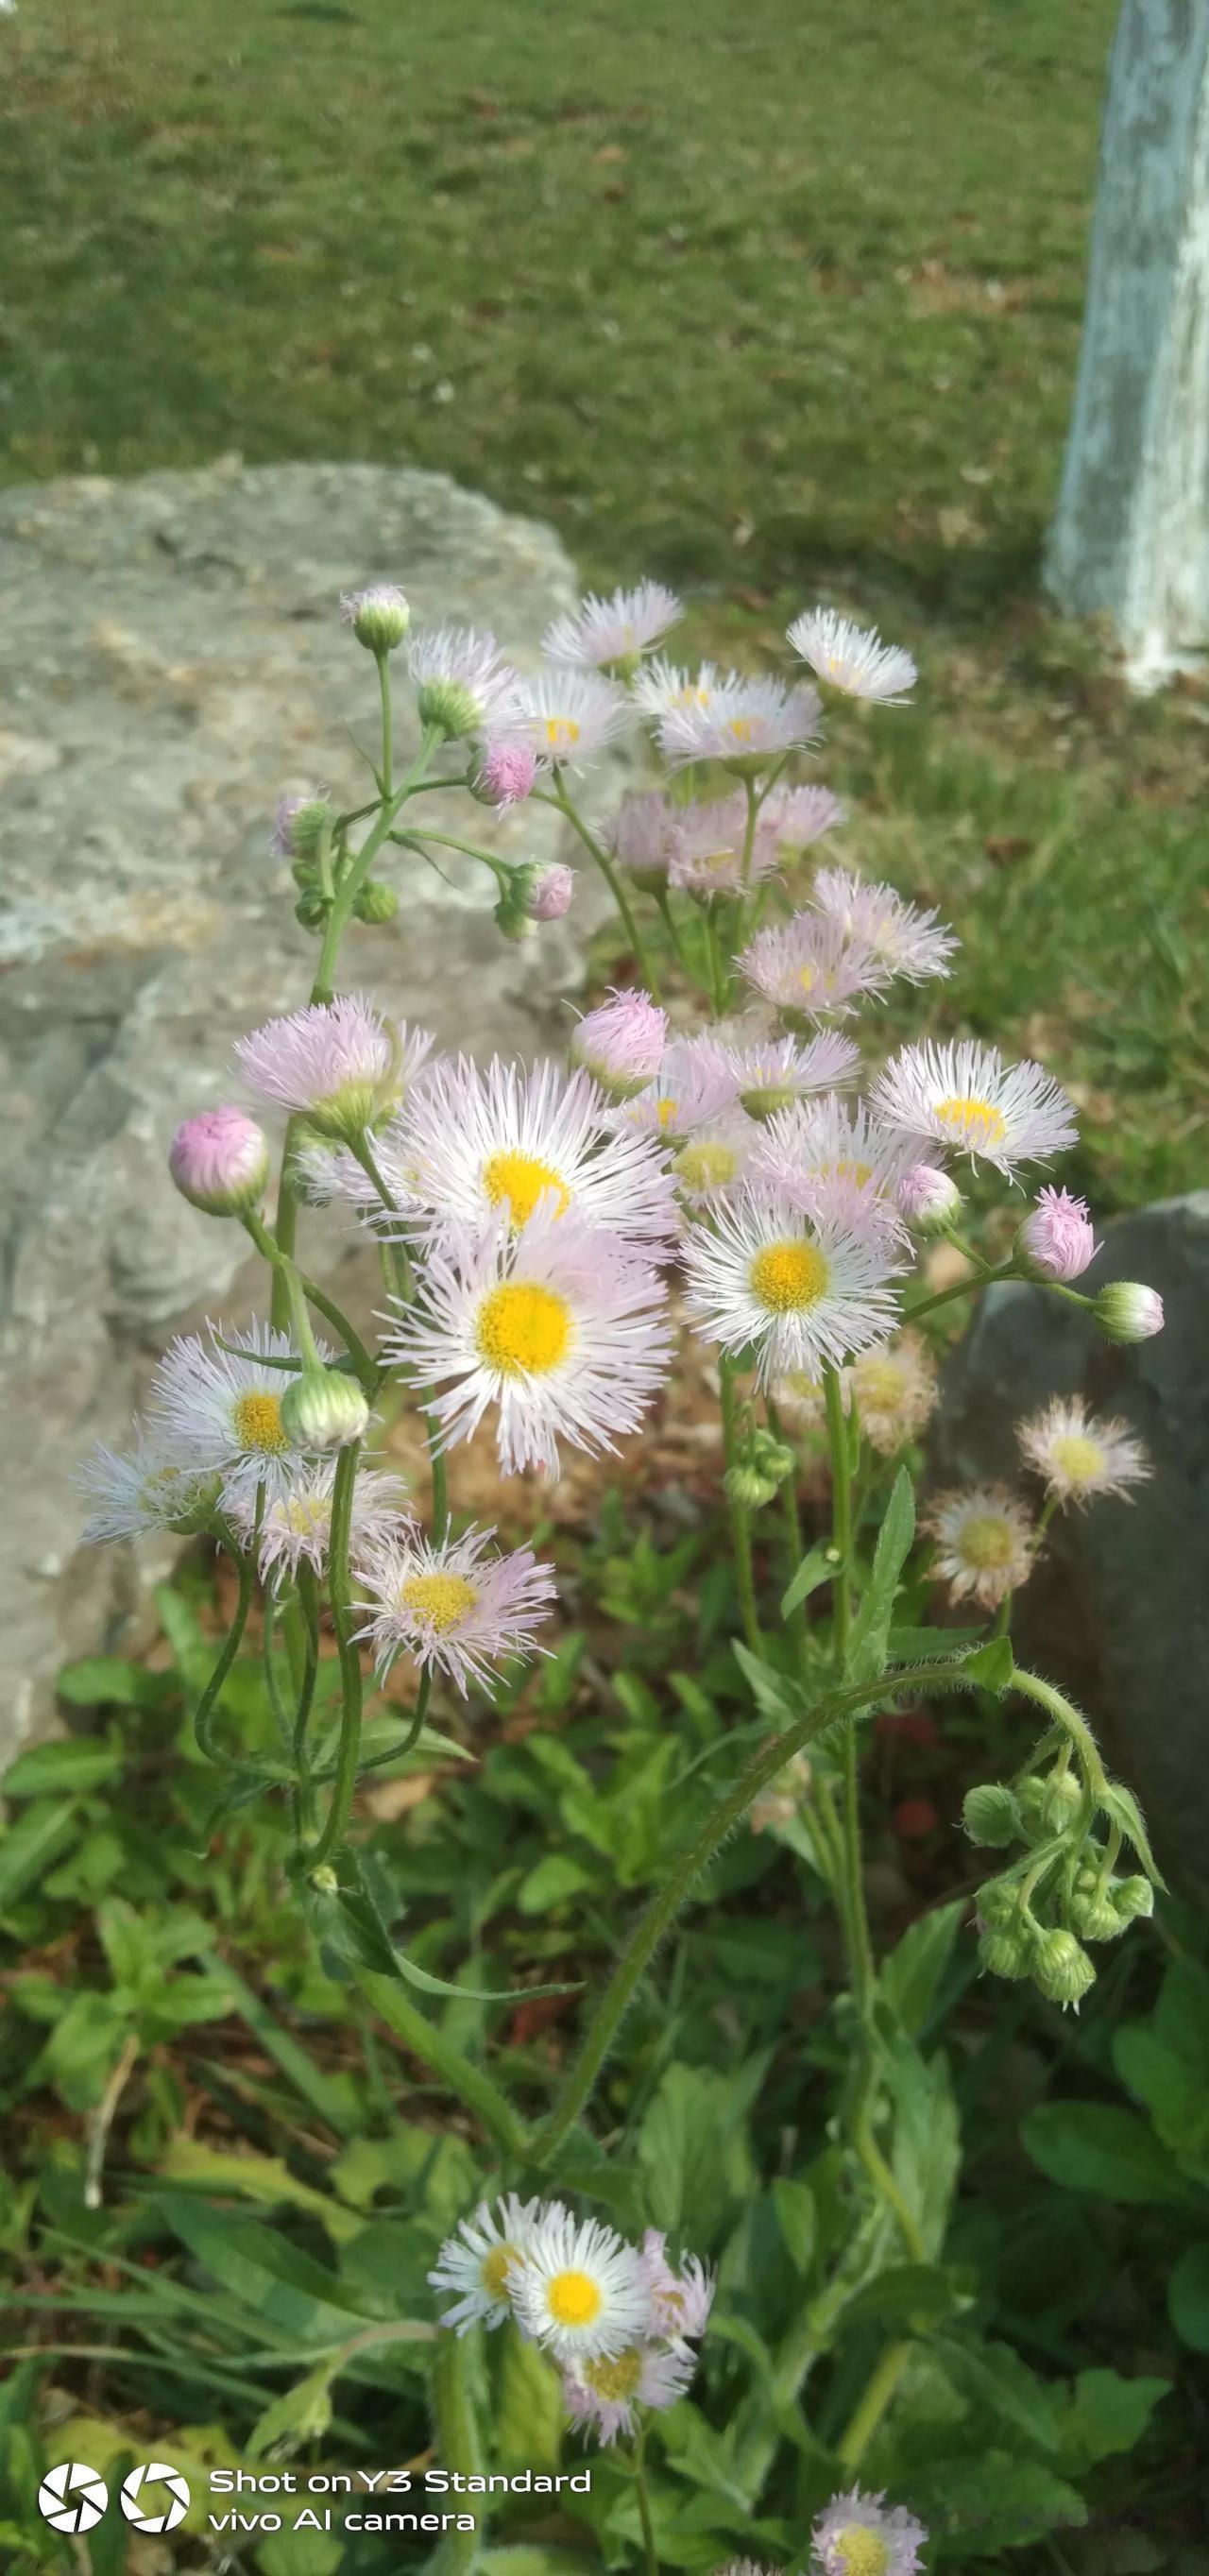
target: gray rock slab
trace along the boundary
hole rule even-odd
[[[0,1373],[6,1464],[0,1499],[0,1754],[22,1734],[64,1657],[113,1641],[143,1578],[167,1561],[155,1549],[123,1567],[121,1550],[77,1552],[81,1512],[72,1473],[94,1437],[119,1443],[145,1375],[170,1335],[219,1301],[228,1315],[247,1314],[253,1289],[241,1234],[190,1211],[167,1183],[164,1150],[182,1115],[240,1093],[229,1066],[234,1035],[307,997],[316,943],[294,922],[288,865],[269,853],[274,805],[282,790],[320,778],[348,806],[361,801],[378,722],[374,665],[339,620],[339,594],[369,578],[393,578],[407,590],[416,619],[488,625],[521,664],[534,662],[544,625],[577,594],[574,570],[554,534],[432,474],[367,465],[245,468],[233,458],[196,473],[70,480],[0,493],[0,1046],[6,1111],[0,1143],[3,1226]],[[483,870],[453,858],[447,881],[396,854],[412,871],[398,918],[384,930],[350,930],[341,980],[434,1029],[442,1044],[537,1054],[567,1026],[561,997],[581,980],[583,943],[603,909],[587,862],[572,916],[520,948],[500,939]],[[544,807],[497,817],[451,791],[429,808],[444,829],[520,857],[573,857]],[[590,781],[596,804],[615,799],[622,775],[616,761]],[[397,731],[403,757],[416,734],[400,674]]]
[[[1052,1396],[1082,1393],[1097,1411],[1123,1417],[1148,1446],[1155,1474],[1131,1502],[1109,1497],[1055,1519],[1045,1560],[1019,1598],[1020,1653],[1071,1693],[1096,1721],[1116,1770],[1142,1798],[1164,1868],[1187,1891],[1209,1895],[1209,1189],[1143,1209],[1109,1225],[1085,1286],[1093,1290],[1109,1279],[1133,1279],[1157,1288],[1165,1300],[1166,1326],[1160,1336],[1126,1349],[1110,1346],[1081,1312],[1038,1288],[1002,1284],[986,1294],[972,1330],[949,1364],[935,1442],[934,1468],[945,1481],[1020,1474],[1013,1426]]]

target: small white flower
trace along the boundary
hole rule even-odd
[[[81,1544],[96,1544],[141,1537],[201,1519],[218,1500],[218,1476],[170,1460],[159,1442],[134,1423],[134,1444],[128,1453],[116,1453],[98,1442],[82,1463],[75,1481],[94,1506],[81,1533]]]
[[[525,2249],[525,2259],[514,2275],[512,2290],[515,2313],[524,2333],[548,2349],[561,2364],[576,2369],[599,2357],[610,2358],[646,2341],[652,2332],[652,2297],[639,2254],[610,2228],[593,2217],[579,2223],[557,2203],[541,2216]]]
[[[1081,1396],[1054,1399],[1042,1412],[1018,1426],[1017,1438],[1025,1459],[1045,1481],[1048,1491],[1061,1502],[1083,1503],[1097,1495],[1110,1494],[1129,1499],[1128,1486],[1147,1479],[1152,1471],[1143,1443],[1134,1437],[1120,1418],[1101,1419],[1090,1414]]]
[[[373,1643],[379,1677],[384,1680],[400,1651],[410,1653],[422,1669],[435,1665],[446,1672],[464,1697],[471,1683],[489,1692],[496,1663],[534,1650],[536,1629],[550,1613],[556,1598],[553,1574],[525,1546],[505,1555],[493,1547],[494,1530],[473,1530],[435,1546],[418,1528],[396,1523],[390,1532],[370,1534],[354,1544],[353,1562],[358,1581],[371,1599],[371,1613],[359,1634]]]
[[[632,703],[623,689],[597,672],[553,665],[523,683],[519,715],[509,729],[512,737],[525,743],[543,765],[584,771],[633,727]]]
[[[153,1437],[159,1440],[165,1457],[198,1475],[217,1474],[223,1479],[223,1505],[254,1504],[258,1486],[264,1486],[266,1507],[288,1495],[302,1454],[291,1442],[282,1422],[282,1400],[292,1373],[272,1365],[274,1360],[299,1357],[289,1336],[255,1322],[247,1332],[232,1332],[223,1338],[236,1347],[224,1350],[212,1325],[208,1342],[196,1335],[175,1339],[153,1374],[147,1400]],[[322,1362],[333,1358],[330,1346],[317,1343]]]
[[[494,1056],[485,1070],[464,1057],[436,1068],[390,1132],[390,1157],[409,1182],[408,1230],[431,1233],[456,1228],[492,1227],[502,1214],[518,1229],[542,1206],[557,1221],[569,1215],[605,1229],[618,1241],[659,1248],[674,1236],[676,1223],[672,1189],[657,1141],[618,1131],[604,1094],[584,1069],[569,1074],[548,1062],[527,1070]]]
[[[765,766],[785,752],[809,745],[817,737],[820,713],[817,692],[806,686],[789,687],[771,678],[745,679],[731,673],[701,700],[684,700],[666,709],[658,723],[659,747],[672,767],[709,759],[738,765],[742,771]]]
[[[903,649],[883,645],[876,630],[865,630],[831,609],[818,608],[799,617],[787,630],[788,641],[819,677],[846,694],[885,704],[905,704],[918,676],[915,660]]]
[[[553,621],[542,638],[542,651],[555,663],[591,667],[599,667],[630,660],[653,645],[683,614],[682,604],[675,594],[658,583],[647,581],[630,590],[618,589],[606,599],[590,593],[581,600],[576,611],[565,613]]]
[[[930,1575],[948,1583],[954,1602],[970,1596],[986,1608],[997,1608],[1008,1592],[1016,1589],[1027,1579],[1034,1561],[1036,1542],[1032,1521],[1020,1500],[1003,1484],[988,1484],[938,1495],[920,1525],[937,1543]]]
[[[282,1568],[292,1578],[304,1561],[320,1574],[327,1562],[336,1461],[331,1459],[315,1462],[296,1460],[288,1487],[266,1499],[261,1518],[258,1564],[261,1581],[266,1583]],[[351,1516],[351,1545],[362,1550],[385,1541],[399,1524],[404,1505],[404,1490],[398,1477],[359,1467],[354,1486]],[[250,1543],[255,1522],[255,1496],[247,1490],[228,1502],[229,1516],[245,1543]]]
[[[695,1328],[730,1352],[754,1350],[760,1386],[794,1370],[813,1377],[888,1338],[897,1311],[893,1280],[899,1268],[882,1237],[869,1229],[842,1199],[831,1202],[825,1190],[812,1214],[775,1192],[749,1190],[714,1209],[711,1230],[695,1229],[685,1253],[686,1304]]]
[[[502,2324],[511,2312],[512,2285],[526,2260],[542,2205],[536,2197],[523,2205],[514,2193],[497,2201],[495,2213],[484,2200],[470,2217],[459,2221],[457,2230],[441,2247],[437,2265],[427,2276],[431,2286],[453,2298],[453,2305],[443,2311],[440,2324],[463,2335],[479,2321],[490,2329]]]
[[[949,960],[959,943],[940,923],[936,909],[924,909],[907,902],[889,883],[866,883],[844,869],[819,869],[811,891],[812,906],[838,924],[847,938],[870,949],[893,972],[914,983],[951,973]]]
[[[919,2564],[919,2553],[927,2537],[926,2529],[903,2507],[885,2508],[883,2492],[869,2494],[857,2487],[833,2498],[814,2523],[812,2533],[813,2556],[823,2576],[914,2576]]]
[[[411,634],[407,648],[408,670],[418,692],[421,722],[434,725],[450,738],[514,732],[523,710],[520,675],[504,661],[495,638],[490,632],[462,627],[451,627]]]
[[[581,2360],[563,2376],[563,2400],[572,2423],[595,2430],[602,2445],[608,2447],[620,2436],[632,2438],[637,2428],[636,2408],[668,2409],[686,2393],[696,2368],[696,2355],[686,2348],[647,2343],[632,2345],[615,2356]]]
[[[781,850],[801,851],[847,820],[846,809],[832,791],[819,784],[806,784],[794,787],[775,787],[765,799],[760,809],[759,830],[770,837]]]
[[[1071,1101],[1041,1066],[1028,1060],[1008,1067],[997,1050],[968,1040],[940,1045],[931,1043],[903,1048],[873,1085],[870,1104],[888,1125],[991,1162],[1010,1179],[1020,1163],[1046,1159],[1077,1141]]]
[[[814,1099],[801,1100],[767,1118],[753,1160],[753,1179],[785,1192],[791,1197],[814,1191],[820,1182],[842,1182],[880,1218],[891,1236],[905,1230],[897,1196],[898,1186],[917,1153],[915,1142],[882,1125],[860,1100],[850,1103],[832,1091]]]
[[[761,998],[793,1019],[845,1012],[858,997],[883,991],[890,981],[892,968],[869,942],[850,935],[837,921],[813,912],[799,912],[786,923],[771,925],[757,932],[737,961],[746,980]]]
[[[667,2260],[665,2234],[652,2228],[644,2234],[642,2260],[651,2290],[656,2330],[679,2345],[686,2339],[697,2339],[704,2333],[712,2306],[715,2286],[714,2277],[694,2254],[685,2258],[678,2271]]]
[[[766,1119],[811,1094],[829,1091],[835,1084],[851,1078],[859,1068],[859,1051],[852,1041],[833,1031],[823,1031],[803,1044],[793,1037],[745,1040],[738,1031],[726,1047],[739,1087],[739,1099],[749,1115]]]
[[[631,686],[632,702],[645,718],[657,722],[670,713],[687,708],[703,711],[709,707],[726,681],[715,665],[706,661],[693,670],[671,664],[665,657],[656,656],[635,674]]]

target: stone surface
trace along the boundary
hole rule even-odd
[[[229,1066],[232,1036],[267,1015],[306,1000],[316,945],[294,922],[288,866],[269,852],[274,803],[284,788],[322,778],[345,805],[360,802],[378,720],[373,663],[339,621],[338,594],[368,577],[398,578],[418,620],[487,624],[520,662],[533,661],[544,624],[575,597],[575,575],[555,536],[434,475],[369,466],[244,469],[233,459],[200,473],[73,481],[0,493],[0,961],[0,1039],[6,1108],[0,1154],[6,1214],[0,1369],[8,1467],[0,1508],[0,1742],[22,1731],[64,1657],[115,1638],[123,1597],[120,1551],[74,1551],[81,1514],[71,1475],[93,1437],[120,1442],[141,1381],[167,1338],[219,1299],[228,1315],[247,1313],[252,1283],[241,1234],[189,1210],[167,1183],[164,1148],[183,1114],[240,1093]],[[452,1043],[533,1053],[567,1025],[558,998],[576,984],[584,932],[602,916],[594,880],[581,871],[574,913],[520,949],[500,939],[483,870],[453,857],[448,881],[395,854],[412,871],[399,917],[385,930],[351,929],[341,976]],[[500,819],[451,792],[428,809],[445,830],[528,857],[556,854],[555,818],[538,806]],[[408,693],[397,686],[400,749],[415,741]],[[616,796],[617,767],[591,780],[597,799]]]
[[[1142,1799],[1164,1868],[1177,1885],[1209,1894],[1209,1258],[1209,1189],[1139,1211],[1110,1225],[1085,1284],[1093,1290],[1113,1277],[1153,1284],[1165,1299],[1167,1323],[1162,1335],[1128,1349],[1112,1348],[1079,1311],[1037,1288],[1009,1285],[988,1291],[973,1329],[950,1363],[936,1442],[936,1469],[945,1480],[1020,1473],[1013,1425],[1052,1396],[1082,1392],[1097,1411],[1123,1416],[1150,1450],[1155,1474],[1131,1502],[1109,1498],[1057,1519],[1044,1563],[1019,1598],[1019,1652],[1074,1695],[1097,1722],[1114,1766]]]

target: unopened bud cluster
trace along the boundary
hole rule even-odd
[[[1025,1846],[1024,1856],[980,1889],[976,1901],[981,1965],[990,1973],[1009,1979],[1030,1978],[1047,2000],[1076,2007],[1095,1980],[1095,1969],[1083,1943],[1113,1940],[1134,1920],[1153,1911],[1153,1887],[1145,1874],[1119,1878],[1112,1873],[1118,1834],[1111,1851],[1091,1834],[1095,1799],[1069,1764],[1060,1759],[1046,1774],[1031,1772],[1015,1784],[980,1783],[970,1789],[963,1803],[963,1825],[973,1843],[1002,1850],[1017,1842]]]
[[[795,1452],[764,1427],[753,1427],[722,1482],[729,1499],[749,1509],[760,1508],[773,1500],[780,1487],[795,1468]]]

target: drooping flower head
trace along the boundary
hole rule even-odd
[[[313,1005],[272,1020],[236,1043],[235,1054],[247,1085],[258,1097],[305,1116],[320,1133],[339,1139],[354,1138],[398,1104],[434,1044],[429,1032],[389,1022],[362,996],[339,996],[330,1004]]]
[[[326,785],[318,784],[289,791],[278,800],[272,846],[276,855],[290,857],[304,855],[313,849],[325,824],[335,821],[334,811],[329,802],[329,791]]]
[[[675,2342],[698,2338],[704,2333],[713,2302],[715,2279],[696,2255],[686,2257],[677,2269],[667,2261],[665,2234],[651,2228],[644,2236],[641,2258],[651,2292],[654,2325],[657,2332]]]
[[[575,871],[559,862],[539,869],[528,895],[528,909],[533,920],[544,923],[565,917],[573,901],[576,883]]]
[[[997,1483],[946,1492],[936,1497],[920,1525],[937,1543],[930,1574],[948,1584],[953,1601],[971,1597],[987,1608],[997,1608],[1007,1593],[1020,1587],[1031,1572],[1035,1554],[1035,1535],[1032,1520],[1019,1498],[1007,1486]]]
[[[409,1173],[411,1197],[405,1221],[411,1231],[488,1228],[503,1214],[514,1229],[523,1227],[541,1205],[557,1227],[567,1217],[602,1227],[616,1242],[661,1246],[676,1234],[675,1209],[663,1154],[653,1140],[619,1131],[602,1092],[583,1068],[568,1074],[550,1061],[527,1069],[494,1056],[485,1069],[463,1056],[435,1067],[392,1130],[392,1147]]]
[[[377,654],[387,654],[398,646],[407,632],[410,621],[410,609],[405,593],[393,583],[377,583],[343,595],[341,601],[342,615],[362,645]]]
[[[1017,1265],[1026,1275],[1038,1281],[1068,1283],[1084,1273],[1097,1249],[1088,1203],[1063,1189],[1046,1186],[1039,1191],[1035,1205],[1018,1229],[1015,1246]]]
[[[255,1322],[247,1331],[219,1336],[212,1325],[207,1334],[176,1338],[155,1370],[147,1394],[152,1439],[159,1442],[165,1459],[202,1477],[220,1476],[224,1506],[255,1498],[257,1486],[263,1483],[267,1505],[289,1493],[300,1458],[283,1423],[283,1399],[292,1375],[272,1363],[299,1356],[289,1336]],[[331,1359],[331,1350],[319,1344],[321,1359]]]
[[[194,1114],[177,1128],[168,1156],[172,1179],[183,1196],[200,1211],[218,1216],[236,1215],[260,1206],[269,1173],[269,1152],[262,1130],[245,1111],[235,1106],[224,1106]]]
[[[912,656],[901,648],[883,645],[876,630],[864,629],[832,609],[817,608],[795,619],[786,631],[791,646],[820,678],[844,694],[885,704],[905,704],[919,674]]]
[[[1148,1478],[1152,1470],[1144,1445],[1128,1431],[1128,1426],[1119,1418],[1103,1419],[1091,1415],[1081,1397],[1055,1398],[1038,1414],[1018,1425],[1017,1438],[1026,1462],[1043,1478],[1048,1490],[1059,1502],[1083,1503],[1097,1495],[1110,1494],[1130,1499],[1127,1488]]]
[[[864,881],[845,869],[831,868],[817,871],[811,893],[812,906],[836,923],[851,942],[868,947],[894,973],[913,983],[951,973],[949,961],[959,942],[940,922],[935,908],[923,908],[909,903],[890,884]]]
[[[896,1340],[855,1360],[847,1373],[862,1432],[880,1454],[892,1456],[923,1430],[940,1397],[936,1366],[927,1345],[918,1334],[905,1333]]]
[[[654,581],[645,581],[632,590],[618,589],[606,598],[587,593],[573,612],[566,612],[553,621],[542,638],[542,651],[555,663],[599,668],[628,663],[651,648],[683,614],[682,604],[674,593]]]
[[[478,2322],[493,2330],[510,2316],[512,2284],[526,2261],[541,2203],[535,2197],[523,2205],[514,2193],[498,2200],[494,2212],[484,2200],[442,2245],[436,2267],[427,2276],[430,2285],[454,2301],[441,2315],[441,2324],[462,2336]]]
[[[727,1047],[743,1108],[753,1117],[766,1119],[800,1101],[853,1077],[859,1066],[859,1051],[853,1042],[835,1031],[818,1032],[803,1045],[794,1037],[746,1040],[738,1031]]]
[[[159,1439],[135,1422],[132,1448],[120,1454],[97,1442],[80,1466],[74,1482],[94,1506],[81,1533],[81,1544],[99,1544],[142,1537],[166,1530],[182,1533],[204,1527],[219,1499],[220,1480],[217,1472],[196,1470],[167,1456]]]
[[[584,771],[631,729],[633,718],[629,697],[618,685],[595,672],[557,664],[537,673],[522,684],[521,708],[513,730],[542,766]]]
[[[524,707],[520,675],[504,661],[493,633],[464,627],[448,627],[411,635],[408,647],[408,669],[417,690],[421,724],[438,729],[447,739],[515,734],[523,719]]]
[[[504,810],[528,798],[535,784],[539,766],[536,754],[528,743],[508,738],[484,742],[471,784],[471,791],[478,801],[497,810]]]
[[[554,2203],[539,2218],[511,2286],[515,2312],[523,2331],[549,2351],[557,2361],[581,2377],[584,2364],[600,2358],[613,2358],[651,2338],[651,2294],[639,2255],[614,2230],[595,2218],[578,2221],[564,2208]]]
[[[819,714],[818,693],[806,686],[789,687],[772,678],[742,678],[733,672],[708,692],[667,707],[658,721],[658,741],[665,758],[673,767],[711,759],[732,767],[740,774],[752,774],[790,750],[806,747],[817,738]]]
[[[668,2409],[686,2393],[696,2369],[695,2353],[652,2342],[636,2342],[615,2355],[581,2359],[563,2374],[563,2401],[572,2423],[595,2432],[604,2448],[620,2437],[634,2438],[638,2408]]]
[[[258,1550],[258,1567],[262,1582],[270,1582],[280,1571],[293,1578],[303,1562],[320,1574],[326,1565],[330,1541],[331,1514],[336,1468],[334,1460],[296,1460],[288,1486],[266,1500],[262,1509]],[[354,1552],[380,1544],[398,1526],[403,1508],[403,1488],[397,1476],[360,1467],[353,1486],[350,1545]],[[255,1494],[247,1489],[228,1503],[228,1516],[246,1544],[250,1544],[256,1520]]]
[[[379,1677],[384,1680],[399,1653],[408,1652],[422,1668],[436,1667],[447,1673],[464,1697],[471,1683],[489,1692],[495,1667],[508,1658],[533,1652],[538,1625],[549,1615],[556,1597],[553,1575],[525,1546],[505,1555],[493,1547],[494,1530],[471,1531],[435,1546],[413,1526],[397,1525],[393,1530],[355,1548],[353,1559],[357,1579],[370,1599],[370,1615],[359,1634],[372,1642]]]
[[[856,998],[885,990],[891,979],[891,967],[869,942],[848,933],[838,921],[804,910],[785,923],[770,925],[758,931],[737,960],[747,982],[760,997],[788,1016],[815,1018],[847,1010]]]
[[[1077,1141],[1071,1101],[1040,1065],[1027,1060],[1009,1067],[997,1050],[968,1040],[940,1045],[932,1043],[905,1047],[892,1059],[871,1089],[872,1106],[886,1123],[916,1137],[933,1139],[949,1148],[992,1163],[1010,1179],[1020,1164],[1046,1159]]]
[[[625,1099],[640,1090],[658,1074],[667,1039],[667,1014],[643,991],[614,990],[607,1001],[580,1018],[571,1036],[569,1052],[574,1063],[584,1068],[614,1099]]]
[[[823,2576],[916,2576],[920,2552],[927,2537],[926,2529],[903,2507],[886,2508],[883,2492],[865,2493],[856,2485],[851,2491],[834,2497],[814,2522],[812,2533],[813,2555]]]
[[[489,1411],[495,1408],[497,1453],[505,1474],[535,1466],[556,1477],[559,1439],[592,1452],[615,1447],[617,1438],[635,1429],[665,1376],[670,1351],[664,1283],[650,1264],[629,1257],[598,1230],[542,1207],[518,1234],[505,1217],[494,1229],[435,1244],[427,1259],[416,1303],[400,1311],[386,1349],[412,1383],[443,1388],[434,1405],[446,1446],[472,1434]]]
[[[755,1350],[759,1385],[765,1388],[787,1371],[802,1371],[812,1377],[887,1339],[897,1311],[893,1282],[899,1267],[882,1235],[870,1232],[848,1206],[831,1204],[823,1194],[813,1215],[773,1191],[749,1189],[715,1207],[711,1231],[695,1230],[685,1252],[686,1304],[696,1328],[728,1351]]]

